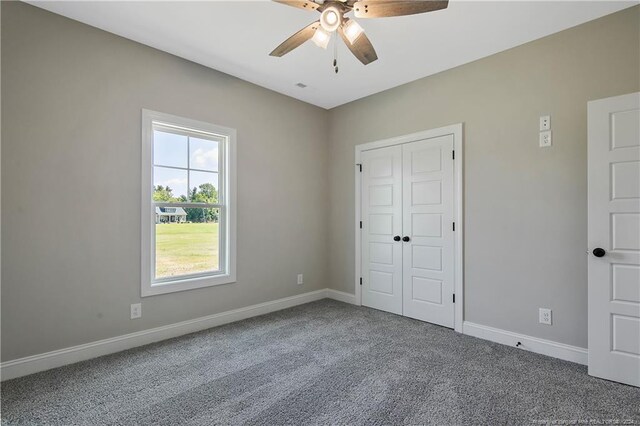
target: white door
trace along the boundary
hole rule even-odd
[[[453,234],[454,202],[454,172],[452,155],[454,144],[454,135],[447,135],[363,152],[361,156],[362,167],[361,194],[362,305],[371,307],[449,327],[454,327],[454,238]]]
[[[453,229],[454,207],[454,171],[452,154],[454,145],[453,134],[403,145],[403,236],[406,241],[403,242],[403,315],[413,318],[453,328],[454,324],[454,233]]]
[[[402,243],[399,238],[402,231],[402,150],[400,145],[363,152],[361,157],[362,165],[362,232],[362,305],[402,315]]]
[[[588,239],[589,249],[588,272],[588,354],[589,374],[599,377],[640,387],[640,93],[589,102],[588,107]]]

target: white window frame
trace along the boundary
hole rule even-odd
[[[232,283],[236,281],[236,133],[234,129],[163,113],[142,109],[142,158],[141,162],[142,180],[141,224],[141,296],[143,297]],[[213,135],[222,139],[220,150],[223,154],[218,173],[222,198],[214,208],[220,208],[219,220],[221,224],[220,243],[220,271],[181,276],[169,279],[155,279],[155,206],[160,203],[153,203],[153,173],[154,167],[153,144],[153,125],[159,125]],[[212,206],[196,203],[167,203],[173,206],[190,208],[197,207],[209,208]]]

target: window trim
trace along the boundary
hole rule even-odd
[[[232,283],[236,280],[236,129],[229,128],[195,120],[149,110],[142,108],[142,147],[141,170],[142,174],[141,215],[141,297],[170,293]],[[162,279],[154,283],[155,258],[154,254],[155,240],[155,205],[152,201],[153,193],[153,129],[154,123],[176,128],[194,129],[203,133],[209,133],[222,136],[222,159],[223,157],[222,173],[218,172],[219,185],[223,190],[223,198],[213,208],[220,207],[220,221],[225,231],[220,234],[221,262],[225,263],[225,272],[201,273],[186,275],[174,280]],[[202,207],[201,203],[186,203],[190,207]],[[212,207],[208,203],[205,207]],[[169,203],[173,205],[182,203]]]

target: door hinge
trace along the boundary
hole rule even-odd
[[[364,284],[363,283],[363,280],[361,276],[360,278],[360,285]]]
[[[453,294],[453,303],[455,303],[455,294]]]
[[[453,222],[452,225],[452,230],[455,231],[455,222]]]
[[[362,165],[361,163],[357,163],[359,164],[355,164],[359,167],[359,172],[362,172]]]
[[[452,153],[452,159],[455,160],[455,150],[453,150]]]
[[[360,220],[359,225],[360,229],[364,228],[363,227],[363,222],[361,221]]]

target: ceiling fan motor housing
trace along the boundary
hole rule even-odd
[[[325,8],[322,12],[320,19],[320,23],[324,30],[328,32],[335,32],[342,23],[342,9],[337,6],[333,4]]]

